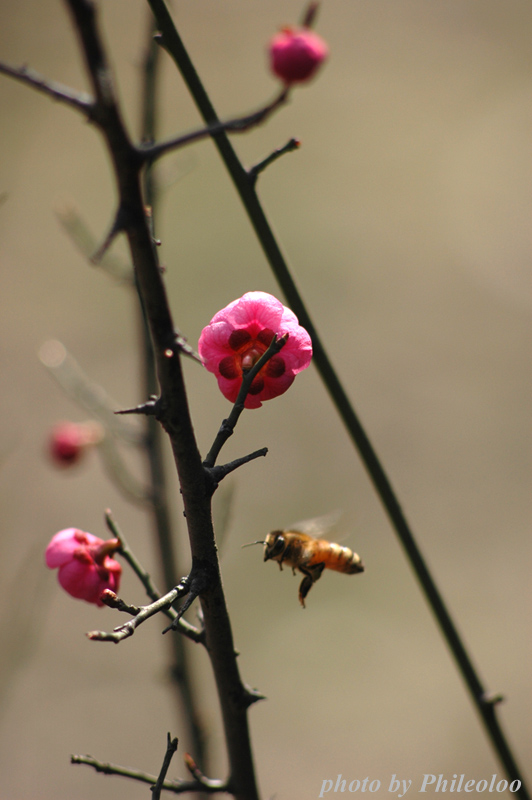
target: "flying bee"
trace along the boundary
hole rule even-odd
[[[281,570],[283,563],[289,566],[294,574],[297,568],[304,576],[299,588],[299,600],[305,608],[305,599],[312,586],[321,576],[324,569],[328,569],[347,574],[359,573],[364,571],[364,566],[360,557],[350,549],[322,538],[318,538],[298,530],[276,530],[269,533],[264,540],[251,543],[264,545],[264,561],[272,560],[277,562]]]

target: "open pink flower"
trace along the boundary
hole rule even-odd
[[[59,532],[53,536],[46,550],[46,563],[49,568],[59,568],[58,579],[61,586],[73,597],[102,606],[100,598],[103,591],[108,588],[114,592],[118,591],[121,574],[121,565],[111,557],[121,545],[118,539],[103,540],[93,535],[74,528],[69,528]]]
[[[291,386],[296,374],[309,366],[312,355],[312,346],[309,334],[300,326],[294,313],[273,296],[263,292],[248,292],[217,313],[201,333],[198,348],[206,368],[216,375],[220,390],[229,401],[235,402],[242,383],[243,372],[250,370],[269,346],[274,336],[288,335],[288,339],[282,350],[268,361],[255,378],[245,402],[245,408],[259,408],[263,401],[271,399],[285,392]]]
[[[285,27],[271,39],[269,46],[270,64],[273,72],[288,85],[297,82],[304,82],[310,79],[328,55],[328,47],[324,40],[308,28],[301,28]]]

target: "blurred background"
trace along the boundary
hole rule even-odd
[[[499,716],[528,781],[531,761],[530,600],[530,215],[532,208],[530,161],[531,8],[528,0],[359,0],[324,0],[316,29],[330,44],[331,58],[315,82],[294,92],[291,103],[262,128],[232,140],[243,161],[250,166],[296,135],[303,144],[260,177],[259,194],[326,345],[384,465],[487,689],[506,695]],[[0,193],[0,352],[2,379],[0,426],[0,794],[1,800],[143,798],[149,787],[68,763],[75,752],[158,774],[169,732],[180,737],[182,726],[167,676],[168,642],[160,635],[164,621],[155,619],[118,647],[87,641],[84,632],[121,623],[116,614],[69,598],[43,563],[43,551],[54,532],[72,525],[106,538],[103,510],[110,506],[137,554],[155,576],[159,576],[146,513],[128,503],[108,480],[95,452],[70,471],[55,469],[46,457],[46,440],[56,420],[87,418],[48,375],[36,356],[44,340],[60,339],[82,368],[124,408],[142,401],[135,300],[127,289],[86,263],[57,223],[56,210],[73,203],[98,238],[103,238],[113,217],[115,193],[106,153],[97,132],[78,115],[4,76],[0,80]],[[268,697],[249,711],[254,749],[263,798],[315,798],[326,778],[380,779],[383,797],[393,773],[419,787],[425,773],[481,779],[504,776],[377,497],[312,366],[284,397],[245,414],[225,453],[228,459],[267,445],[268,456],[238,471],[231,485],[234,501],[221,549],[223,574],[243,679]],[[167,157],[159,173],[166,186],[157,225],[174,319],[193,345],[215,311],[250,289],[280,294],[213,144],[206,142]],[[279,26],[299,20],[304,7],[293,0],[175,2],[175,20],[221,117],[251,111],[272,97],[277,87],[266,66],[265,44]],[[260,548],[240,549],[270,530],[337,509],[343,512],[339,534],[366,562],[366,574],[352,579],[328,572],[311,592],[304,612],[297,602],[298,579],[263,562]],[[66,8],[54,0],[0,4],[0,58],[16,65],[25,63],[52,79],[83,89],[87,84]],[[99,5],[128,125],[138,133],[141,66],[150,15],[141,0],[116,0]],[[211,374],[187,361],[188,390],[200,449],[205,454],[228,407]],[[224,777],[226,766],[216,697],[204,651],[189,646],[212,754],[212,776]],[[200,120],[169,58],[163,55],[161,135],[195,128]],[[183,573],[190,567],[177,487],[169,458],[174,517]],[[144,603],[142,588],[126,570],[120,594],[131,602]],[[185,777],[183,739],[168,776]],[[127,257],[123,241],[112,252]]]

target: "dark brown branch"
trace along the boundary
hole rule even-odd
[[[261,457],[265,457],[269,450],[265,447],[236,459],[223,465],[215,466],[211,468],[206,467],[212,486],[212,492],[214,492],[221,481],[229,474],[241,466]]]
[[[169,435],[178,473],[185,511],[192,557],[192,577],[199,580],[201,576],[209,578],[201,588],[200,598],[205,626],[205,641],[215,677],[221,708],[227,746],[231,785],[237,800],[258,800],[247,720],[247,693],[239,673],[228,612],[222,586],[205,476],[191,421],[182,373],[179,348],[168,357],[169,342],[175,341],[175,330],[149,225],[146,217],[139,174],[143,163],[126,132],[114,93],[113,81],[97,29],[94,8],[88,0],[67,0],[81,43],[86,65],[96,99],[95,120],[107,143],[112,161],[119,193],[119,204],[124,213],[124,229],[128,239],[138,287],[154,348],[158,381],[160,388],[160,420]],[[134,628],[142,613],[125,625]]]

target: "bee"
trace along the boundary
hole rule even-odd
[[[304,576],[299,587],[299,598],[301,605],[305,608],[305,599],[312,586],[321,576],[324,569],[328,569],[347,574],[359,573],[364,571],[364,565],[360,557],[350,549],[322,538],[318,538],[298,530],[276,530],[269,533],[264,540],[251,543],[264,545],[264,561],[272,560],[277,562],[281,570],[283,563],[289,566],[294,574],[297,568]]]

